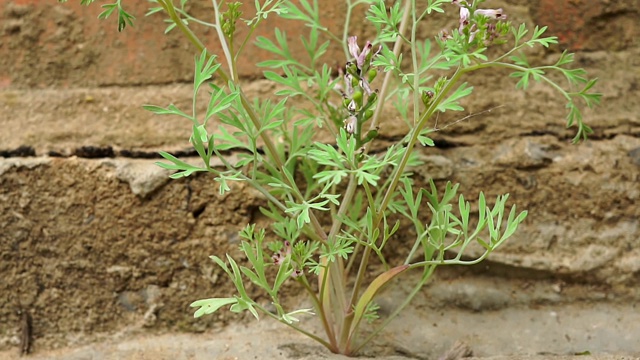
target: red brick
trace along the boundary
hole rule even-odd
[[[558,36],[561,45],[572,50],[621,50],[633,45],[640,34],[640,28],[638,24],[640,0],[621,0],[617,1],[603,0],[538,0],[531,3],[531,9],[535,23],[549,26],[549,33]]]
[[[87,7],[81,6],[79,0],[71,0],[63,4],[52,1],[30,0],[2,0],[0,4],[0,24],[3,24],[0,37],[0,87],[23,87],[129,85],[167,83],[179,81],[191,81],[195,48],[186,41],[182,34],[175,30],[167,35],[163,34],[166,25],[161,14],[144,17],[150,3],[144,1],[123,1],[125,9],[136,17],[134,27],[128,27],[121,34],[116,31],[115,13],[108,20],[98,20],[97,16],[102,10],[98,2]],[[276,26],[287,32],[293,52],[305,57],[298,37],[309,29],[299,22],[285,21],[274,16],[262,23],[255,35],[272,37]],[[245,55],[239,62],[239,75],[251,78],[261,76],[261,71],[255,67],[255,63],[269,58],[269,54],[249,44]],[[341,0],[323,0],[323,23],[333,30],[340,29],[344,5]],[[211,21],[213,14],[210,0],[192,0],[188,3],[196,16]],[[194,26],[195,31],[215,54],[221,52],[212,29]],[[331,49],[328,57],[341,63],[345,61],[342,51],[338,46]],[[244,17],[249,18],[253,2],[247,2],[243,9],[246,13]],[[241,38],[248,32],[240,22],[238,34]]]

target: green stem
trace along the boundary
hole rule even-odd
[[[176,9],[176,12],[180,14],[186,18],[187,20],[204,26],[211,27],[215,27],[215,24],[203,21],[188,14],[183,8],[179,9]]]
[[[361,251],[359,250],[364,246],[359,242],[358,242],[355,247],[353,253],[350,255],[349,260],[345,269],[345,274],[348,276],[350,273],[352,267],[355,262],[357,254]]]
[[[226,37],[222,30],[220,23],[220,16],[218,4],[217,0],[212,0],[212,4],[214,9],[215,23],[215,29],[219,40],[229,68],[230,73],[231,71],[232,76],[231,80],[236,84],[238,80],[236,67],[232,57]],[[258,129],[261,127],[255,127]]]
[[[419,114],[419,107],[421,95],[419,91],[419,76],[417,75],[419,70],[418,67],[417,55],[416,46],[416,32],[417,28],[416,17],[416,13],[415,2],[412,2],[412,12],[413,25],[411,31],[411,42],[410,40],[413,71],[414,74],[413,79],[413,118],[415,123]]]
[[[421,239],[425,230],[424,229],[421,223],[417,221],[414,221],[414,226],[416,229],[416,240],[409,254],[408,254],[404,263],[405,265],[409,263],[413,258],[421,243]]]
[[[386,72],[378,97],[378,102],[372,118],[369,130],[374,130],[377,128],[380,121],[382,110],[384,107],[387,93],[393,74],[392,72]],[[398,32],[402,33],[406,32],[408,22],[410,15],[411,5],[412,1],[410,0],[405,1],[403,17],[400,24]],[[395,57],[398,58],[402,47],[403,40],[398,37],[394,45],[393,52]],[[365,145],[365,153],[368,153],[372,142],[370,142]]]
[[[468,72],[465,70],[458,69],[447,83],[443,90],[438,93],[429,107],[420,118],[417,125],[411,130],[408,144],[401,160],[392,175],[392,180],[387,190],[380,206],[378,210],[374,225],[379,225],[385,211],[394,194],[398,184],[411,155],[412,151],[416,144],[420,133],[428,121],[435,112],[438,106],[445,98],[458,81],[462,74]]]
[[[319,314],[322,324],[324,330],[331,345],[330,350],[335,352],[338,348],[333,330],[329,323],[321,303],[316,294],[309,284],[304,274],[300,280],[299,280],[303,285],[305,289],[310,296],[314,305]]]
[[[244,39],[237,51],[234,57],[234,61],[238,62],[237,61],[238,57],[242,52],[244,48],[248,42],[249,39],[253,34],[257,26],[257,25],[260,21],[258,19],[258,22],[252,26],[251,27],[248,34],[247,35]]]
[[[172,3],[167,0],[159,0],[159,2],[167,12],[177,28],[181,30],[189,40],[201,52],[205,49],[204,45],[194,33],[187,27],[183,23],[176,12]],[[260,136],[264,143],[270,158],[274,160],[278,169],[283,173],[283,163],[278,154],[271,138],[264,132],[260,132]],[[259,132],[261,125],[254,110],[240,86],[238,86],[238,90],[242,105],[254,125]],[[234,67],[228,48],[226,45],[224,34],[221,33],[221,29],[219,25],[219,19],[217,1],[213,0],[212,1],[216,15],[216,27],[221,45],[229,63],[229,66]],[[323,239],[327,238],[326,234],[320,225],[314,213],[310,212],[311,223],[316,233]],[[304,197],[295,183],[289,183],[299,201],[304,201]],[[225,83],[230,80],[229,75],[220,67],[216,73],[220,76]],[[232,79],[233,82],[237,85],[237,79]]]
[[[338,323],[338,332],[342,338],[344,332],[349,330],[345,328],[346,313],[349,309],[346,300],[346,288],[343,258],[339,258],[335,261],[330,263],[328,269],[330,277],[330,283],[328,287],[325,280],[320,287],[322,292],[329,291],[329,294],[335,296],[329,296],[329,305],[336,306],[336,310],[332,316]],[[351,204],[357,186],[357,182],[353,173],[350,177],[348,186],[337,213],[332,224],[328,237],[328,241],[334,241],[336,236],[342,225],[342,220]]]
[[[289,215],[291,218],[295,214],[289,214],[284,211],[288,208],[283,204],[258,182],[255,179],[247,177],[246,175],[241,174],[240,177],[242,180],[248,183],[259,192],[267,198],[267,200],[274,204],[277,207],[284,213]],[[214,148],[213,150],[217,157],[218,157],[228,170],[237,171],[224,157],[218,150]],[[326,240],[314,232],[307,232],[307,235],[312,239],[321,243],[326,246],[327,245]],[[221,173],[211,167],[207,167],[207,170],[217,175]]]
[[[364,273],[366,269],[371,251],[371,247],[366,246],[364,250],[348,306],[350,308],[354,306],[358,296],[360,287],[364,279]],[[382,87],[379,93],[377,106],[371,121],[370,131],[376,129],[384,103],[389,84],[391,80],[391,73],[386,73]],[[346,317],[342,327],[342,332],[340,336],[341,341],[340,345],[342,349],[349,347],[348,340],[353,338],[351,335],[352,330],[351,328],[354,318],[352,314]],[[409,20],[412,0],[405,0],[404,13],[399,28],[399,33],[405,33]],[[394,53],[396,57],[399,56],[402,44],[402,40],[399,36],[394,45]],[[356,180],[352,178],[346,191],[352,190],[354,193],[356,189]],[[337,232],[342,224],[338,221],[332,229]],[[371,142],[365,145],[364,153],[368,152]],[[371,228],[374,229],[379,226],[379,221]]]
[[[158,0],[158,2],[164,9],[168,14],[170,18],[174,23],[178,29],[180,29],[190,42],[196,47],[199,52],[202,52],[205,48],[204,44],[200,41],[198,37],[187,27],[183,23],[177,13],[171,1],[172,0]]]
[[[350,58],[350,54],[348,48],[349,26],[351,18],[352,10],[355,5],[351,3],[351,0],[346,0],[347,5],[347,9],[345,17],[345,23],[343,28],[342,41],[340,42],[342,45],[345,56],[348,60]]]
[[[394,312],[389,315],[379,327],[370,334],[359,344],[353,349],[353,353],[357,353],[359,351],[370,341],[376,336],[393,320],[402,312],[419,292],[431,276],[433,272],[437,266],[433,264],[432,266],[424,270],[422,278],[405,299],[398,308],[395,309]]]
[[[265,314],[270,317],[280,322],[281,323],[290,327],[298,332],[303,334],[314,340],[331,350],[333,348],[331,344],[318,336],[315,335],[291,323],[286,322],[278,316],[266,310],[266,309],[255,303],[253,305],[261,310]]]
[[[493,67],[497,67],[506,68],[518,71],[527,72],[535,69],[546,68],[555,68],[553,67],[539,67],[530,69],[514,64],[507,63],[501,62],[487,62],[489,63],[477,64],[469,67],[464,70],[465,72],[469,72],[481,69]],[[547,77],[543,75],[539,75],[541,79],[542,79],[562,94],[567,100],[571,100],[571,97],[567,91],[566,91],[559,85]]]
[[[454,75],[449,81],[443,90],[437,95],[429,108],[425,112],[420,119],[416,127],[412,129],[410,139],[400,163],[392,175],[392,180],[374,219],[372,229],[379,228],[381,222],[384,217],[384,213],[394,193],[401,176],[407,164],[412,151],[415,146],[419,134],[433,114],[436,110],[438,105],[442,101],[459,79],[465,71],[458,69]],[[352,299],[357,298],[359,289],[363,281],[364,275],[372,249],[369,247],[365,247],[353,290]],[[350,327],[354,317],[345,318],[345,326],[349,326],[349,331],[351,331]],[[353,335],[348,338],[355,339]],[[357,329],[353,329],[355,332]]]
[[[457,257],[451,260],[426,260],[414,263],[409,265],[410,269],[427,266],[438,265],[474,265],[479,263],[486,259],[491,252],[492,251],[486,250],[481,256],[473,260],[465,261],[459,259],[462,253],[460,251]]]
[[[366,194],[369,205],[370,208],[373,209],[375,208],[375,204],[372,192],[370,188],[369,184],[365,179],[362,184]]]

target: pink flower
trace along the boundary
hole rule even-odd
[[[279,266],[283,263],[287,256],[291,255],[291,244],[289,241],[285,241],[284,244],[284,248],[279,251],[279,252],[275,253],[272,255],[272,259],[274,262],[274,264]]]
[[[464,28],[469,24],[470,11],[465,7],[460,6],[460,21],[459,32],[462,33]]]
[[[440,31],[439,36],[441,41],[444,41],[449,40],[454,38],[452,37],[446,29],[444,29]]]
[[[476,24],[473,24],[469,30],[469,38],[468,42],[471,43],[474,39],[476,35],[479,31],[480,30],[476,29]]]
[[[352,81],[353,76],[351,74],[347,73],[344,77],[346,90],[345,88],[346,94],[349,98],[354,92]]]
[[[360,87],[364,90],[367,95],[371,95],[373,92],[368,81],[363,78],[364,79],[361,79],[359,83]]]
[[[275,265],[281,265],[284,260],[284,257],[281,252],[277,252],[279,253],[275,253],[272,257],[272,261],[273,260]]]
[[[294,279],[299,277],[303,275],[303,271],[299,269],[296,269],[291,275]]]
[[[357,36],[352,36],[348,38],[348,46],[350,54],[356,59],[357,68],[361,69],[364,63],[366,56],[370,52],[372,48],[372,44],[367,40],[366,44],[361,52],[357,42]]]
[[[364,47],[361,52],[357,42],[357,36],[352,36],[348,38],[348,48],[351,55],[355,58],[356,62],[357,68],[361,70],[367,57],[372,50],[372,45],[370,41],[367,41]],[[377,51],[373,55],[378,54],[381,50],[383,46],[380,46]]]
[[[468,3],[463,0],[452,0],[451,3],[460,7],[459,33],[463,33],[464,29],[469,25],[471,16]],[[474,11],[474,16],[480,15],[491,19],[504,20],[508,17],[504,14],[502,8],[498,9],[478,9]],[[472,42],[479,30],[475,28],[475,23],[469,30],[469,42]],[[450,38],[446,31],[441,34],[441,38],[443,41]],[[493,40],[494,34],[490,34],[491,40]],[[495,25],[493,25],[493,29],[495,29]]]
[[[492,19],[504,20],[508,17],[504,14],[502,8],[498,8],[500,9],[478,9],[474,11],[474,15],[480,15],[491,18]]]

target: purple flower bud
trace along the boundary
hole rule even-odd
[[[453,38],[446,29],[444,29],[439,33],[439,37],[441,41],[445,41],[448,40],[453,39]]]
[[[272,258],[273,260],[275,265],[281,265],[284,258],[280,252],[276,253],[272,256]]]
[[[357,120],[356,116],[350,116],[350,117],[344,120],[344,123],[346,131],[350,134],[354,134],[356,132],[357,128]]]
[[[303,271],[299,269],[296,269],[291,275],[294,279],[299,277],[303,275]]]
[[[367,95],[371,95],[372,91],[368,81],[363,78],[362,77],[359,84],[361,88],[365,91]]]
[[[354,100],[350,100],[352,101],[348,104],[347,109],[350,112],[355,112],[357,108],[357,105],[355,101]]]
[[[346,89],[345,89],[347,97],[352,95],[354,91],[352,83],[352,79],[353,77],[352,75],[347,73],[347,74],[344,75]]]
[[[476,35],[476,34],[480,31],[476,29],[476,24],[473,24],[471,28],[469,30],[470,35],[469,38],[468,42],[471,43],[474,39]]]
[[[291,243],[287,240],[285,240],[284,243],[284,253],[281,249],[281,253],[282,257],[285,257],[290,255],[291,253]]]

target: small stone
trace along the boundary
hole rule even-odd
[[[159,167],[153,163],[148,161],[140,161],[129,160],[125,161],[116,161],[116,177],[120,180],[128,183],[133,193],[143,198],[146,197],[164,185],[170,180],[168,171]]]
[[[640,166],[640,147],[639,147],[629,151],[628,155],[630,156],[633,163],[639,166]]]
[[[499,147],[499,150],[493,160],[494,164],[502,166],[521,169],[545,167],[551,163],[553,158],[552,154],[548,152],[548,146],[525,138],[507,141],[506,143]]]
[[[410,169],[426,181],[430,179],[437,180],[443,180],[450,179],[454,171],[454,163],[446,157],[438,155],[430,155],[418,154],[418,160],[424,164],[412,168]]]

